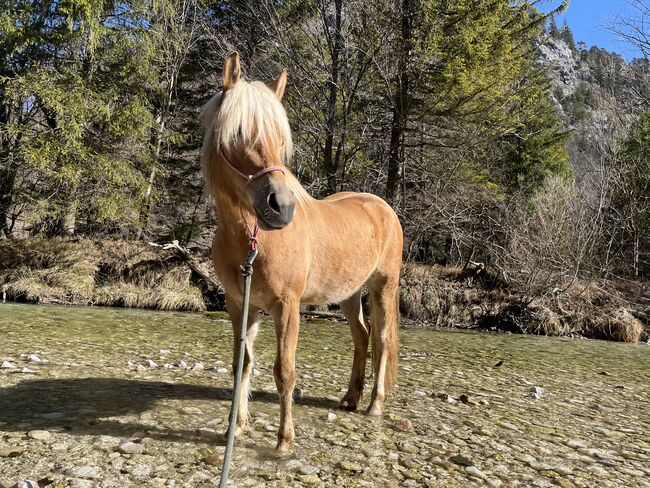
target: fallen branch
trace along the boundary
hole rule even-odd
[[[170,243],[161,245],[153,242],[147,243],[151,246],[161,248],[166,251],[173,251],[184,260],[193,272],[194,272],[204,280],[212,287],[219,291],[223,292],[224,291],[221,283],[204,270],[200,264],[187,248],[182,247],[177,240],[174,240]]]

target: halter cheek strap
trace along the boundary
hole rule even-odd
[[[268,173],[279,171],[286,175],[285,167],[277,165],[266,167],[259,171],[251,175],[248,175],[242,172],[233,165],[222,149],[221,151],[221,155],[228,167],[241,177],[247,180],[244,188],[254,180]],[[248,228],[250,236],[249,238],[251,245],[251,249],[253,253],[256,253],[258,244],[257,237],[260,229],[256,217],[252,232],[250,228]],[[241,208],[241,194],[240,196],[240,210]]]

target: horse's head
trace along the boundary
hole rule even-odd
[[[248,82],[240,77],[240,59],[235,51],[226,58],[223,69],[223,86],[221,94],[217,95],[204,107],[201,117],[207,131],[203,157],[206,183],[214,188],[229,188],[241,196],[241,203],[256,215],[260,227],[265,230],[280,229],[290,224],[295,214],[296,200],[293,179],[284,166],[292,155],[292,138],[286,114],[281,102],[286,86],[287,74],[285,69],[269,86],[261,82]],[[216,178],[226,185],[215,185]]]

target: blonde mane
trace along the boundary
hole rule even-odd
[[[281,161],[272,163],[287,165],[293,156],[293,145],[290,127],[284,107],[273,91],[263,83],[259,81],[248,82],[241,79],[224,93],[218,93],[209,100],[201,110],[200,119],[206,130],[202,151],[203,174],[209,195],[213,192],[213,166],[215,162],[213,155],[222,150],[228,152],[236,143],[248,146],[261,145],[279,145]],[[307,203],[311,198],[294,175],[289,173],[288,183],[301,204]]]

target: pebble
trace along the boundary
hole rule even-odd
[[[128,441],[119,445],[118,452],[125,454],[140,454],[144,452],[144,445],[130,441]]]
[[[46,364],[49,362],[47,360],[43,360],[36,355],[34,354],[32,354],[27,357],[27,361],[35,363]]]
[[[456,402],[458,401],[446,393],[439,393],[434,395],[437,397],[447,403],[452,404],[458,403]]]
[[[66,469],[66,474],[71,477],[75,478],[88,479],[96,479],[101,477],[101,472],[99,468],[94,466],[76,466],[67,470]]]
[[[226,368],[224,367],[220,367],[216,369],[216,372],[220,374],[225,374],[229,372],[230,371]]]
[[[188,365],[184,360],[177,360],[175,364],[178,367],[187,369]]]
[[[22,480],[17,482],[11,487],[14,488],[39,488],[39,485],[37,481],[27,480]]]
[[[474,465],[473,461],[461,455],[454,455],[449,458],[451,462],[455,463],[455,464],[467,467],[472,466]]]
[[[464,470],[469,474],[472,476],[482,479],[486,479],[488,477],[476,467],[472,465],[468,465],[470,466],[465,466]]]
[[[37,371],[26,367],[23,367],[19,372],[23,374],[37,374]]]
[[[389,452],[387,456],[388,460],[393,461],[397,461],[399,458],[399,454],[395,452],[391,451],[392,452]]]
[[[394,427],[398,430],[402,431],[407,432],[413,431],[414,429],[413,423],[408,419],[402,419],[397,421],[394,425]]]
[[[314,475],[320,473],[320,469],[317,467],[310,465],[303,465],[298,468],[299,473],[303,475]]]
[[[142,463],[135,465],[131,471],[131,475],[138,477],[148,477],[150,474],[152,470],[151,466],[147,464]]]
[[[321,417],[323,418],[321,419],[331,422],[337,419],[337,415],[336,414],[332,412],[329,412]]]
[[[0,448],[0,458],[10,458],[17,457],[24,453],[27,449],[23,446],[15,446],[13,447],[4,447]]]
[[[154,361],[151,359],[147,359],[144,361],[144,365],[147,367],[152,368],[157,368],[158,366],[158,364]]]
[[[205,367],[202,363],[198,362],[194,364],[191,369],[192,372],[200,372],[204,370],[205,368]]]
[[[0,363],[0,369],[10,369],[15,368],[15,365],[12,363],[8,361],[3,361],[1,365]]]
[[[51,438],[51,434],[49,431],[43,430],[34,430],[27,433],[28,437],[34,439],[43,441],[47,440]]]

